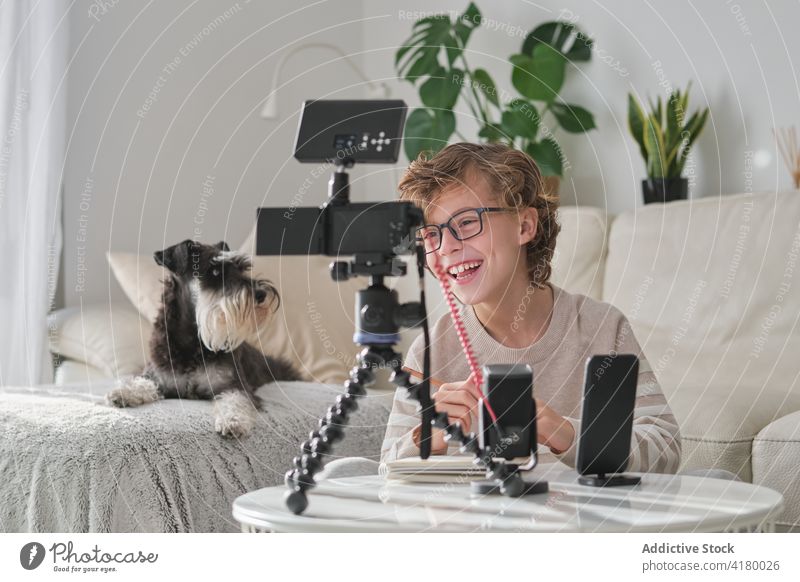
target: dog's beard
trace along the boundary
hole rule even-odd
[[[196,320],[200,339],[210,351],[232,351],[246,341],[257,345],[259,331],[269,320],[274,312],[274,301],[266,301],[261,304],[255,302],[252,289],[244,287],[233,293],[219,293],[199,292],[196,297]],[[256,280],[255,285],[261,285]]]

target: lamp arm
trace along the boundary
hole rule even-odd
[[[329,43],[308,43],[296,47],[290,51],[283,54],[274,71],[270,93],[274,92],[278,84],[280,74],[284,65],[288,58],[304,50],[311,48],[317,48],[330,49],[341,57],[357,75],[363,81],[372,87],[378,86],[375,82],[369,79],[364,73],[353,61],[348,55],[337,46]]]

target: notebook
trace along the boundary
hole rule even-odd
[[[472,480],[485,478],[485,469],[477,463],[473,456],[435,456],[423,461],[419,456],[385,462],[380,465],[379,473],[387,479],[422,482],[447,482],[462,481],[467,482]]]
[[[380,465],[379,473],[389,480],[398,480],[425,483],[465,483],[486,478],[486,469],[472,456],[462,456],[450,455],[448,456],[433,456],[426,460],[422,460],[419,456],[406,458],[385,462]],[[505,461],[522,465],[528,461],[527,457]],[[546,461],[540,453],[539,458],[539,464]]]

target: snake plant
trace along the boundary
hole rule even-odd
[[[630,132],[637,142],[646,164],[648,178],[664,179],[681,177],[691,147],[704,127],[709,110],[696,111],[687,119],[687,112],[690,84],[685,91],[674,90],[665,101],[659,96],[656,102],[649,100],[650,111],[646,114],[635,97],[629,93],[628,123]]]

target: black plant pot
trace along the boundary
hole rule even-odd
[[[663,203],[678,200],[685,200],[688,196],[688,179],[684,178],[649,178],[642,181],[643,196],[645,204],[654,203]]]

